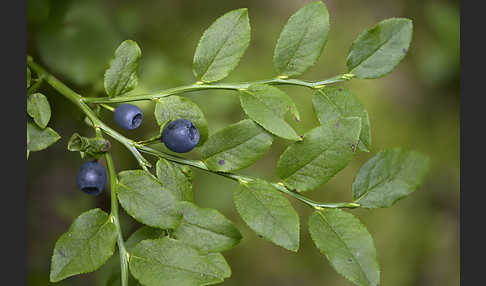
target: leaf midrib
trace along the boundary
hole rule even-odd
[[[283,72],[284,74],[287,70],[291,62],[295,56],[295,55],[299,49],[301,44],[303,40],[307,34],[310,24],[307,24],[305,27],[304,33],[302,33],[302,35],[299,40],[293,52],[291,57],[289,57],[289,59],[285,65],[285,67]],[[316,9],[310,14],[313,16],[309,17],[312,19],[314,15],[317,12],[314,12],[318,9]],[[308,21],[307,23],[309,23]]]
[[[334,106],[337,111],[339,112],[340,118],[345,118],[348,116],[344,116],[344,114],[346,110],[345,108],[341,109],[339,107],[334,101],[332,101],[330,97],[324,93],[322,89],[321,89],[317,91],[322,94],[327,99],[330,104]],[[365,136],[363,127],[360,131],[359,138],[358,136],[358,141],[357,145],[361,142],[367,148],[366,144],[364,142],[361,137],[363,136],[364,137]],[[358,117],[362,119],[362,122],[364,122],[362,112],[359,112],[361,113],[357,116],[355,117]],[[352,117],[354,116],[350,116],[348,117]]]
[[[116,82],[114,86],[113,95],[111,96],[115,97],[124,93],[122,92],[126,87],[132,76],[135,72],[131,71],[127,73],[129,74],[129,75],[126,81],[122,85],[124,86],[120,86],[121,76],[117,76],[116,78]],[[116,55],[115,56],[114,61],[117,57],[121,58],[122,68],[120,69],[122,74],[125,75],[127,74],[123,72],[123,68],[127,66],[131,66],[135,64],[136,66],[137,61],[140,57],[140,53],[135,56],[133,63],[129,61],[131,57],[130,56]],[[110,61],[110,71],[112,66]],[[121,73],[119,72],[114,75],[119,74]]]
[[[217,50],[207,67],[199,78],[199,79],[203,79],[207,74],[207,73],[213,64],[215,60],[218,56],[223,47],[224,47],[229,39],[232,35],[234,30],[239,24],[240,20],[244,14],[243,11],[242,11],[235,22],[235,23],[225,38],[223,42],[219,48]]]
[[[329,227],[336,236],[342,243],[343,244],[350,255],[359,267],[361,273],[364,274],[364,275],[367,280],[369,285],[372,285],[370,280],[368,276],[365,271],[364,271],[360,262],[357,258],[351,251],[348,246],[345,242],[332,226],[327,220],[321,212],[317,212],[319,216],[321,216],[324,221]]]
[[[220,280],[222,279],[218,277],[213,274],[210,274],[201,272],[193,271],[195,270],[188,269],[178,266],[168,264],[164,263],[161,261],[156,257],[152,257],[148,258],[132,255],[130,256],[133,258],[137,258],[141,260],[150,261],[154,261],[163,266],[164,267],[171,268],[187,272],[195,273],[196,274],[208,276],[216,279]],[[203,258],[208,264],[212,264],[214,267],[214,264]]]
[[[91,240],[94,236],[98,234],[103,227],[109,222],[110,222],[110,218],[108,217],[106,221],[97,229],[95,233],[92,234],[92,235],[85,239],[81,239],[79,240],[83,241],[83,249],[85,249],[88,245],[88,243],[87,242]],[[82,252],[83,251],[79,251],[73,256],[71,258],[66,264],[62,266],[61,270],[58,272],[56,276],[57,276],[72,263],[75,259],[76,258],[78,258]],[[91,262],[92,266],[93,264],[93,263],[91,255],[89,255]],[[73,233],[70,231],[69,232],[65,234],[68,235],[69,233]],[[88,246],[89,251],[91,251],[91,250]]]
[[[217,235],[225,237],[231,239],[238,239],[237,237],[233,237],[225,233],[211,229],[202,225],[194,223],[189,222],[185,220],[184,221],[182,224],[182,226],[185,222],[187,224],[195,227]],[[177,232],[177,229],[176,230]]]
[[[126,192],[125,195],[136,194],[137,197],[141,198],[141,201],[145,203],[149,204],[155,208],[153,209],[157,209],[159,210],[165,215],[174,218],[175,216],[170,212],[170,204],[166,202],[166,206],[169,206],[168,208],[164,208],[160,209],[160,206],[156,205],[152,200],[147,199],[144,195],[132,190],[126,185],[120,182],[118,182],[119,186],[125,189],[128,194]],[[141,216],[136,215],[130,211],[126,209],[124,209],[128,212],[129,212],[132,217],[137,218],[139,218],[136,220],[146,220],[139,217]],[[173,200],[177,202],[177,201],[173,196],[172,192],[168,192],[173,199]],[[154,225],[151,226],[154,227],[158,227],[160,226]],[[121,193],[117,191],[118,195]],[[130,205],[134,205],[132,204],[130,203]]]
[[[299,167],[289,175],[284,178],[287,179],[289,178],[311,163],[318,158],[325,152],[329,150],[335,143],[337,139],[336,136],[335,136],[332,141],[333,142],[330,142],[329,146],[321,151],[313,158],[304,163],[303,165]]]
[[[249,91],[244,91],[259,102],[269,111],[268,113],[272,115],[273,115],[274,119],[278,120],[284,126],[288,129],[292,130],[293,133],[297,136],[294,129],[286,122],[280,114],[276,114],[274,110],[271,108],[262,100],[257,96],[251,92]]]
[[[369,183],[370,179],[369,178],[374,170],[377,166],[377,165],[374,166],[372,170],[373,171],[370,171],[367,177],[368,185],[367,189],[359,198],[354,201],[357,202],[367,195],[367,194],[371,192],[380,185],[381,185],[387,181],[389,181],[390,178],[394,177],[403,170],[402,169],[403,164],[398,164],[398,167],[396,171],[391,174],[388,175],[377,183],[376,182],[373,186],[369,187]],[[399,157],[403,157],[403,154],[402,156]]]
[[[248,191],[255,199],[256,201],[260,203],[261,207],[262,205],[264,210],[275,222],[281,222],[275,218],[275,217],[268,209],[262,201],[260,201],[254,193],[254,191],[250,190],[249,187],[245,186],[244,186]],[[288,230],[284,227],[279,224],[281,223],[277,224],[275,225],[277,225],[284,230],[287,235],[287,236],[291,242],[293,240],[291,235],[290,234],[289,230]]]
[[[213,153],[205,158],[205,160],[207,160],[219,154],[227,151],[231,149],[234,149],[241,145],[245,144],[254,139],[264,133],[262,132],[260,132],[250,137],[245,138],[243,142],[237,142],[236,144],[232,144],[229,146],[224,148],[217,152]]]
[[[125,88],[128,82],[132,72],[129,72],[129,75],[127,80],[121,83],[122,76],[117,76],[117,78],[115,88],[115,92],[114,96],[116,96],[120,95]],[[128,57],[123,57],[122,55],[121,59],[122,65],[121,74],[126,77],[126,73],[123,72],[123,68],[125,68],[131,65]],[[117,74],[120,75],[120,73]]]
[[[405,25],[402,25],[399,30],[398,32],[392,34],[392,36],[387,39],[380,45],[371,53],[366,57],[360,61],[360,62],[355,65],[350,72],[351,73],[362,64],[374,55],[375,55],[377,51],[384,47],[384,46],[398,35],[400,34]]]

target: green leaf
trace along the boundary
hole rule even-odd
[[[377,208],[390,207],[397,201],[405,197],[416,190],[422,183],[429,169],[429,158],[421,153],[414,151],[403,150],[399,148],[393,148],[379,153],[364,164],[361,168],[356,176],[352,186],[352,191],[353,199],[363,207],[368,208]]]
[[[277,136],[290,140],[300,140],[300,137],[284,119],[285,113],[289,111],[293,113],[296,119],[299,120],[298,112],[291,98],[286,93],[275,87],[263,84],[253,84],[246,90],[240,92],[240,103],[245,113],[252,119],[268,131]]]
[[[200,135],[200,139],[198,145],[201,146],[207,140],[208,136],[208,125],[204,115],[198,105],[186,97],[176,96],[171,96],[158,99],[155,109],[155,116],[157,123],[161,126],[165,125],[167,122],[178,119],[187,119],[193,122],[197,129]]]
[[[79,133],[74,133],[71,137],[68,143],[67,150],[75,152],[80,152],[81,158],[85,158],[89,157],[97,159],[111,148],[111,143],[107,140],[103,138],[97,137],[90,138],[84,137],[78,134]]]
[[[358,150],[369,152],[371,147],[371,135],[369,117],[364,105],[351,91],[341,87],[326,87],[315,92],[312,99],[314,110],[321,124],[322,124],[328,121],[335,121],[341,118],[352,117],[361,117],[361,131],[358,146]]]
[[[301,75],[303,73],[316,63],[322,52],[327,41],[327,38],[330,27],[328,10],[324,3],[320,1],[316,1],[308,4],[300,9],[294,14],[289,19],[282,31],[276,45],[273,59],[275,68],[279,75],[288,77]]]
[[[31,72],[28,66],[27,68],[27,74],[26,78],[27,82],[27,88],[29,88],[31,84]]]
[[[178,201],[193,201],[192,176],[192,170],[187,166],[180,166],[174,163],[168,161],[162,158],[157,161],[156,170],[157,176],[160,182],[165,189],[169,190]]]
[[[149,226],[163,228],[161,229],[174,228],[180,224],[182,216],[178,211],[177,205],[178,201],[170,191],[163,187],[161,183],[153,176],[147,172],[140,170],[127,170],[119,173],[119,180],[117,193],[121,205],[130,215],[138,221]]]
[[[44,129],[39,128],[38,126],[30,122],[27,123],[28,140],[27,149],[30,151],[39,151],[47,148],[56,142],[61,138],[54,130],[48,127]]]
[[[273,136],[268,133],[262,128],[251,120],[247,119],[231,125],[217,132],[211,136],[201,150],[201,155],[206,166],[213,171],[218,171],[229,172],[245,168],[256,162],[259,159],[268,151],[273,142]]]
[[[329,121],[320,126],[313,129],[304,135],[304,140],[293,144],[288,147],[280,157],[277,166],[277,174],[283,181],[285,185],[299,192],[312,190],[325,183],[340,171],[345,168],[355,154],[355,147],[358,143],[360,131],[361,121],[360,117],[352,117],[340,119],[336,121]]]
[[[126,240],[125,245],[125,246],[129,253],[140,241],[148,239],[154,239],[161,238],[165,235],[165,231],[161,229],[147,226],[143,226],[138,229]]]
[[[321,253],[325,255],[335,270],[349,280],[358,285],[363,286],[378,286],[380,281],[380,271],[375,248],[372,237],[364,225],[356,218],[351,214],[339,209],[325,209],[320,211],[316,211],[309,217],[309,230],[312,239]]]
[[[252,230],[264,238],[280,246],[292,251],[297,251],[299,247],[299,218],[292,206],[284,196],[269,183],[263,180],[257,179],[247,182],[241,181],[239,187],[234,192],[234,203],[239,214]]]
[[[173,233],[175,238],[205,253],[210,252],[219,252],[230,249],[237,245],[242,238],[240,233],[233,223],[216,210],[212,209],[199,208],[199,207],[190,202],[183,202],[180,204],[183,214],[183,221],[181,225],[177,227]]]
[[[231,269],[224,257],[221,253],[209,253],[205,255],[205,256],[209,262],[210,263],[219,270],[223,279],[231,277]]]
[[[103,265],[113,254],[117,236],[116,228],[114,224],[106,213],[99,209],[92,209],[80,215],[73,223],[67,232],[62,235],[55,244],[51,265],[50,278],[50,282],[56,282],[71,276],[94,271]]]
[[[49,103],[47,99],[43,94],[39,93],[36,93],[28,95],[27,100],[27,112],[37,125],[42,128],[46,128],[51,116],[51,109]]]
[[[220,17],[205,31],[200,40],[196,49],[193,62],[193,72],[198,81],[207,82],[212,82],[220,80],[226,77],[238,64],[241,58],[245,52],[250,42],[250,27],[247,8],[243,8],[230,11]]]
[[[231,271],[223,256],[219,253],[201,254],[195,249],[179,241],[166,237],[161,239],[149,240],[144,240],[137,244],[133,250],[130,257],[129,268],[133,276],[142,284],[148,286],[186,286],[209,285],[221,282],[226,278],[230,277]]]
[[[104,77],[104,86],[107,94],[111,97],[121,95],[135,88],[138,83],[138,78],[137,74],[138,62],[141,57],[141,51],[137,43],[131,40],[124,40],[116,50],[113,58],[111,59],[109,67],[105,72]]]
[[[400,62],[405,56],[409,48],[412,39],[413,27],[412,20],[404,18],[392,18],[381,21],[373,27],[362,32],[353,43],[349,51],[346,64],[349,72],[355,75],[359,78],[379,78],[391,72]]]

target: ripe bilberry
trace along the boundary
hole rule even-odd
[[[135,129],[141,125],[142,119],[142,112],[137,106],[129,104],[120,104],[114,111],[114,120],[116,124],[125,129],[130,130]]]
[[[90,161],[83,163],[77,175],[77,184],[78,188],[84,192],[92,195],[96,195],[100,194],[103,190],[105,186],[106,182],[106,173],[105,169],[102,165],[95,161]]]
[[[178,119],[168,123],[164,128],[162,135],[162,140],[167,148],[173,152],[182,153],[189,152],[198,144],[200,137],[199,133],[197,129],[191,121],[186,119]]]

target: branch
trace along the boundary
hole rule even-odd
[[[152,148],[147,146],[139,145],[135,145],[141,152],[149,154],[156,157],[165,159],[181,165],[188,165],[210,173],[222,176],[239,182],[242,181],[252,181],[257,178],[246,176],[240,175],[232,173],[212,171],[205,165],[203,161],[187,159],[171,155]],[[306,204],[316,209],[329,208],[356,208],[361,206],[356,203],[351,202],[337,203],[323,203],[314,201],[288,188],[283,184],[283,183],[280,182],[276,183],[271,183],[275,188],[281,192],[285,193]]]
[[[196,91],[216,89],[223,90],[246,90],[250,85],[255,84],[284,85],[288,85],[301,86],[314,89],[323,88],[325,85],[349,80],[355,77],[353,74],[343,74],[325,80],[313,82],[295,79],[278,78],[267,80],[239,83],[215,84],[208,84],[200,83],[167,89],[155,92],[145,94],[122,96],[112,98],[108,97],[84,97],[82,100],[89,103],[101,104],[102,103],[118,103],[145,100],[152,100],[187,92]]]
[[[120,256],[121,278],[122,286],[128,286],[128,266],[129,254],[126,249],[123,238],[121,227],[119,221],[118,207],[117,188],[118,179],[112,158],[110,153],[106,151],[105,155],[105,159],[109,173],[110,181],[111,207],[110,215],[114,222],[118,236],[117,242]],[[97,129],[97,133],[101,136],[98,131],[100,129]]]

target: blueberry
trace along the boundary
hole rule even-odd
[[[162,135],[162,140],[167,148],[173,152],[182,153],[189,152],[198,144],[200,137],[199,133],[197,129],[191,121],[186,119],[178,119],[168,123],[164,128]]]
[[[96,195],[100,194],[103,190],[105,186],[106,182],[106,172],[104,167],[95,161],[88,161],[83,164],[80,169],[77,176],[77,184],[78,188],[84,192],[92,195]]]
[[[137,106],[129,104],[121,104],[115,109],[114,114],[114,120],[116,124],[125,129],[130,130],[135,129],[141,125],[142,119],[142,112]]]

